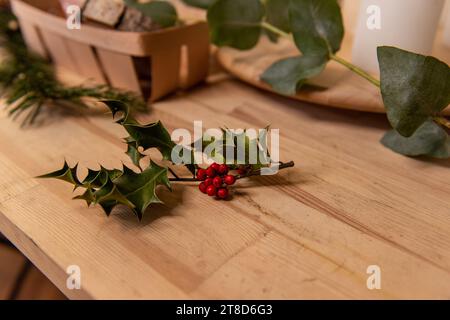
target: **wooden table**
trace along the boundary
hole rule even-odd
[[[32,177],[60,168],[65,157],[72,165],[78,160],[81,168],[96,167],[99,162],[108,167],[121,167],[121,161],[128,162],[121,139],[126,133],[106,115],[73,116],[54,113],[37,127],[24,129],[7,117],[3,107],[0,119],[0,230],[69,297],[101,299],[114,298],[288,298],[450,298],[450,161],[425,161],[400,156],[384,148],[378,142],[388,125],[384,116],[338,110],[289,100],[249,87],[227,76],[217,76],[205,85],[183,95],[176,95],[154,105],[149,115],[143,116],[142,121],[162,120],[169,129],[182,128],[193,129],[193,120],[202,120],[205,127],[261,128],[269,124],[281,130],[281,156],[283,160],[295,160],[296,167],[274,176],[239,182],[234,198],[227,202],[213,200],[200,193],[194,185],[176,184],[172,193],[161,191],[165,204],[152,206],[143,222],[139,223],[126,209],[120,208],[108,219],[98,207],[88,209],[82,201],[71,201],[71,186],[56,180],[37,180]],[[66,268],[77,264],[81,269],[82,290],[68,290]],[[368,290],[366,283],[370,264],[381,268],[381,290]]]

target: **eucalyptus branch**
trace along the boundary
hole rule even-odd
[[[353,72],[357,74],[363,78],[367,80],[374,85],[378,87],[380,87],[380,81],[365,71],[355,65],[336,55],[332,54],[330,56],[331,59],[344,66]]]
[[[353,72],[372,83],[372,84],[380,88],[380,81],[362,69],[355,65],[338,56],[334,54],[330,54],[330,59],[331,59],[344,66]],[[261,22],[261,27],[274,33],[282,37],[293,41],[292,35],[284,31],[265,21]]]
[[[287,39],[293,40],[292,35],[278,28],[267,22],[264,21],[259,25],[263,28],[274,33],[284,38],[289,38]]]

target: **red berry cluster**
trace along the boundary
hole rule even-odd
[[[197,172],[197,180],[202,181],[199,186],[200,191],[212,197],[215,196],[220,199],[227,199],[229,196],[228,186],[234,185],[236,181],[236,177],[228,174],[229,170],[228,165],[214,163],[206,169],[199,169]]]

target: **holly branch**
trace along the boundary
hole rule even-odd
[[[229,151],[233,150],[234,160],[226,164],[214,163],[207,168],[202,168],[196,164],[182,164],[192,173],[193,177],[179,177],[171,167],[159,165],[152,160],[146,168],[142,168],[141,163],[146,156],[141,152],[151,149],[157,149],[165,160],[172,162],[172,165],[178,165],[172,161],[172,154],[175,147],[180,147],[172,141],[169,133],[160,121],[148,124],[141,124],[134,118],[128,105],[120,101],[110,100],[104,102],[111,111],[114,118],[119,114],[121,115],[116,122],[124,128],[129,135],[123,140],[127,145],[127,153],[137,170],[131,168],[124,165],[122,169],[107,169],[102,166],[98,170],[88,169],[88,174],[84,179],[80,179],[77,173],[78,165],[70,167],[66,161],[61,169],[37,178],[53,178],[65,181],[73,185],[75,190],[80,189],[84,190],[82,194],[75,197],[74,199],[84,200],[88,206],[97,204],[101,206],[108,217],[117,205],[124,205],[130,208],[140,221],[150,204],[162,202],[157,195],[157,189],[162,186],[171,191],[171,183],[198,183],[200,191],[218,199],[229,199],[229,188],[238,180],[262,175],[262,168],[272,168],[270,163],[265,164],[264,160],[271,159],[266,149],[263,156],[258,158],[256,163],[250,163],[248,156],[243,161],[237,157],[238,146],[237,141],[241,136],[236,133],[233,137],[233,143],[225,140],[211,140],[207,137],[202,137],[202,146],[210,146],[213,142],[215,146],[215,154],[218,158],[225,159]],[[250,139],[246,138],[244,146],[246,155],[253,145],[261,145],[260,138]],[[281,163],[274,166],[280,170],[294,167],[294,162]],[[180,152],[187,152],[192,159],[197,149],[181,146]],[[169,178],[169,173],[173,176]]]

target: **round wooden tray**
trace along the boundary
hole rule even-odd
[[[384,113],[385,111],[379,90],[374,86],[364,79],[356,75],[342,66],[334,62],[330,62],[324,72],[318,77],[309,81],[316,86],[303,87],[297,95],[288,97],[295,99],[338,108],[380,113]],[[271,87],[260,80],[260,75],[274,62],[280,59],[298,55],[298,51],[290,41],[285,39],[281,40],[275,45],[263,37],[257,47],[249,51],[241,51],[230,48],[221,48],[218,52],[218,60],[225,69],[243,81],[262,89],[274,92]],[[436,43],[433,55],[446,62],[450,63],[450,50],[440,43]],[[347,36],[338,55],[350,60],[352,43],[351,36]],[[443,112],[450,116],[450,106]],[[438,34],[438,39],[441,39],[441,34]]]

